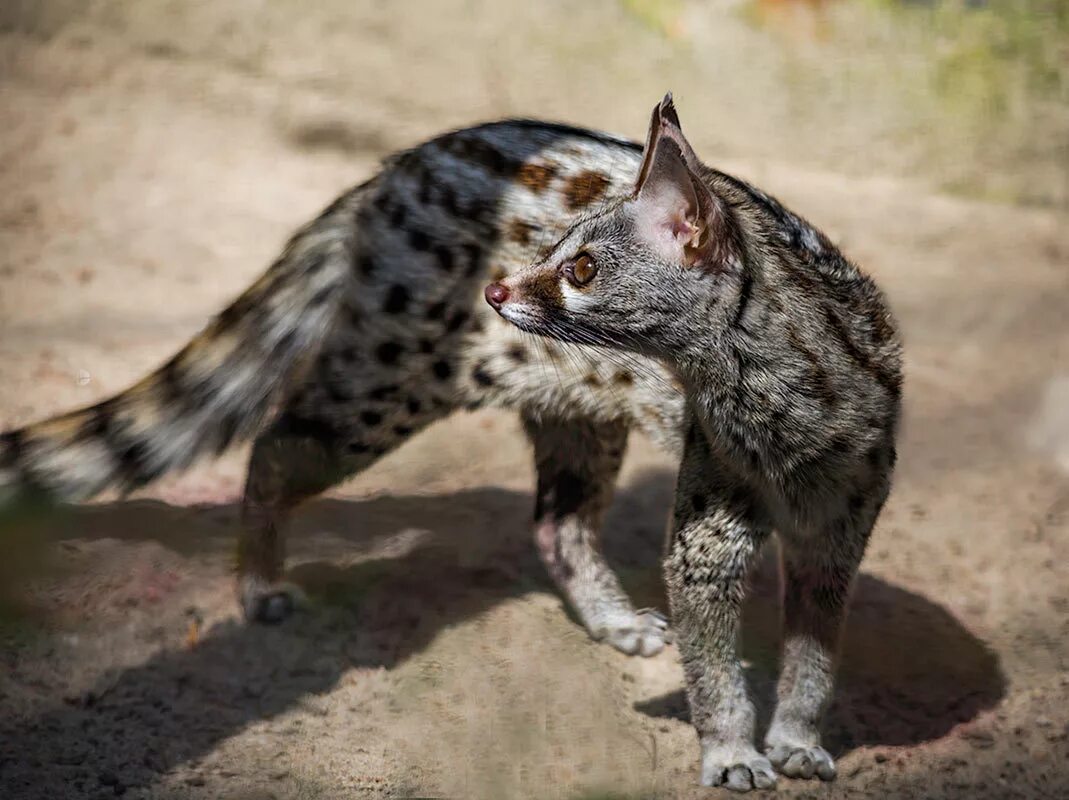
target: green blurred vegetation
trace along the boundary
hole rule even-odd
[[[622,0],[625,10],[647,27],[656,31],[670,36],[675,34],[677,21],[682,9],[682,0]]]
[[[868,127],[876,143],[897,143],[912,161],[910,173],[930,176],[946,188],[989,199],[1069,206],[1069,2],[1058,0],[750,0],[738,8],[751,27],[773,34],[784,51],[785,78],[802,97],[828,99],[832,107],[828,122],[836,128],[834,99],[846,96],[854,107],[841,114],[848,118],[879,117],[879,122]],[[798,36],[807,21],[810,37]]]
[[[623,8],[646,29],[689,45],[694,69],[714,92],[735,83],[734,95],[726,96],[732,117],[754,132],[742,156],[764,155],[790,161],[819,160],[832,169],[858,174],[895,174],[922,179],[944,189],[991,200],[1069,207],[1069,2],[1065,0],[661,0],[622,0]]]
[[[901,3],[894,0],[868,0],[905,28],[908,37],[930,51],[929,81],[945,122],[973,135],[972,150],[980,156],[1006,154],[1027,157],[1030,149],[1041,151],[1050,146],[1052,160],[1069,159],[1069,125],[1065,124],[1069,107],[1069,4],[1063,0],[985,0],[978,2]],[[1044,140],[1045,131],[1051,129],[1052,138]],[[1027,189],[1023,188],[1024,199],[1031,199]],[[1069,160],[1063,160],[1063,166],[1069,170]]]

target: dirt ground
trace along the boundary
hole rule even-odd
[[[613,3],[526,5],[460,1],[401,12],[382,3],[329,3],[300,14],[293,3],[56,2],[12,4],[0,32],[0,428],[17,425],[118,392],[166,357],[268,264],[290,231],[373,170],[379,156],[447,127],[508,114],[552,117],[642,136],[647,110],[666,88],[675,88],[684,122],[711,161],[760,183],[820,225],[883,283],[906,332],[905,414],[896,487],[874,535],[855,594],[827,736],[841,774],[833,785],[782,780],[779,793],[799,797],[1069,797],[1069,224],[1059,212],[971,202],[934,193],[920,172],[912,179],[858,178],[768,155],[767,140],[703,98],[714,69],[696,76],[673,44],[641,28]],[[312,594],[313,609],[277,629],[240,625],[229,579],[244,452],[167,479],[126,501],[106,497],[2,541],[0,580],[24,602],[4,623],[0,660],[0,796],[7,798],[275,798],[402,797],[501,798],[691,798],[719,796],[696,786],[698,746],[687,722],[676,649],[642,661],[593,643],[565,612],[537,562],[529,539],[532,469],[514,417],[480,412],[437,425],[353,481],[301,510],[291,538],[292,576]],[[674,464],[635,436],[607,528],[606,547],[638,604],[664,606],[658,559]],[[767,706],[778,647],[775,570],[770,559],[757,576],[746,619],[745,650],[755,690]]]

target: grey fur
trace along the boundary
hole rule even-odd
[[[275,265],[173,360],[128,391],[95,406],[0,436],[0,499],[29,489],[59,500],[81,500],[111,485],[131,490],[242,439],[255,437],[244,499],[238,595],[251,619],[278,621],[301,601],[284,579],[284,523],[292,506],[365,468],[414,433],[459,408],[496,406],[520,410],[534,444],[539,475],[538,549],[550,572],[592,635],[630,653],[653,654],[665,644],[665,620],[654,612],[636,612],[600,553],[597,535],[629,429],[637,424],[670,449],[679,449],[683,396],[657,364],[620,365],[610,352],[569,348],[521,335],[486,308],[481,296],[484,283],[527,265],[580,214],[626,192],[640,163],[640,146],[604,134],[534,121],[506,121],[449,133],[389,158],[378,175],[340,198],[294,237]]]
[[[669,96],[654,111],[644,161],[632,194],[579,220],[536,265],[486,289],[498,312],[523,330],[561,341],[608,347],[661,363],[686,386],[686,435],[675,499],[673,531],[664,568],[674,624],[682,656],[692,717],[702,748],[701,783],[741,790],[773,786],[773,768],[790,777],[834,777],[834,763],[820,745],[818,721],[831,696],[835,653],[849,592],[871,530],[890,488],[900,403],[901,355],[895,326],[880,291],[817,230],[754,187],[701,164],[684,137]],[[771,533],[778,533],[783,575],[785,639],[777,708],[765,741],[767,757],[754,749],[754,713],[735,648],[747,572]]]

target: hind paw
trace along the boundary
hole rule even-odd
[[[245,578],[240,581],[239,596],[246,621],[267,624],[278,624],[308,604],[304,594],[296,585],[285,583],[267,583],[261,580],[252,578]]]

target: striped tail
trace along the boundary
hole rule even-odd
[[[354,232],[352,206],[359,192],[344,198],[295,235],[272,267],[166,364],[128,390],[98,404],[0,435],[0,505],[22,493],[42,494],[57,501],[83,500],[111,486],[129,492],[172,470],[185,468],[201,455],[219,453],[234,443],[254,436],[275,404],[279,402],[320,348],[329,333],[351,272]]]

